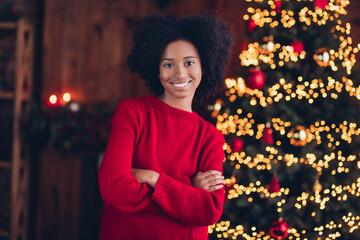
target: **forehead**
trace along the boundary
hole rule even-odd
[[[199,54],[198,51],[195,46],[191,43],[187,41],[183,40],[179,40],[170,43],[166,46],[162,55],[162,58],[182,58],[192,56],[198,58],[199,58]]]

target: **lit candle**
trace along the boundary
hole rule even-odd
[[[71,96],[70,93],[67,92],[63,94],[63,100],[67,103],[71,100]]]
[[[51,107],[56,107],[60,106],[60,102],[58,100],[56,95],[52,95],[47,99],[46,104],[46,106]]]

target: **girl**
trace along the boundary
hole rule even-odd
[[[194,97],[201,100],[223,85],[223,69],[229,53],[231,39],[228,26],[214,17],[194,16],[181,19],[161,16],[154,16],[141,20],[133,36],[134,46],[127,62],[132,72],[137,72],[146,82],[155,96],[144,97],[125,100],[120,103],[112,120],[113,124],[106,151],[99,172],[99,182],[101,195],[105,204],[99,239],[180,240],[193,239],[200,240],[207,239],[208,225],[214,224],[221,217],[224,195],[222,169],[224,139],[221,133],[212,125],[191,110]]]

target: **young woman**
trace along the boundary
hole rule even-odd
[[[228,26],[214,17],[194,16],[181,19],[159,16],[155,16],[142,19],[133,37],[134,46],[128,60],[129,67],[146,81],[155,96],[130,99],[120,102],[112,121],[113,125],[104,158],[99,171],[100,190],[105,206],[99,239],[180,240],[194,239],[199,240],[207,239],[208,225],[214,224],[221,216],[224,197],[222,169],[224,139],[221,133],[212,125],[204,120],[192,111],[192,103],[194,98],[202,99],[212,93],[223,84],[223,69],[230,49],[231,39]]]

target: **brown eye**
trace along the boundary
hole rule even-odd
[[[169,68],[173,67],[173,64],[169,63],[167,63],[163,65],[165,68]]]
[[[185,64],[185,66],[189,66],[194,64],[194,61],[186,61]]]

